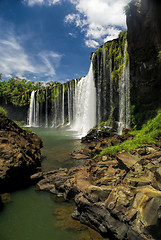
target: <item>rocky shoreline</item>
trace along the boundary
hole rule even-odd
[[[0,172],[0,193],[10,192],[17,189],[26,187],[31,183],[30,176],[36,172],[40,171],[41,165],[41,154],[40,150],[42,146],[42,142],[40,138],[35,134],[30,131],[24,130],[20,127],[14,122],[3,115],[0,114]]]
[[[72,158],[78,161],[84,159],[84,166],[74,167],[70,169],[63,168],[47,172],[42,172],[32,175],[32,180],[38,181],[37,186],[39,190],[46,190],[66,199],[75,199],[76,208],[72,215],[72,217],[89,226],[96,230],[103,236],[121,240],[125,239],[132,240],[136,239],[141,240],[160,239],[161,235],[161,231],[159,227],[161,223],[161,138],[154,144],[145,146],[135,150],[131,154],[125,151],[121,152],[115,156],[109,155],[99,155],[100,151],[105,147],[115,145],[133,137],[127,131],[121,136],[115,135],[109,138],[106,137],[88,141],[85,148],[79,151],[72,153]]]

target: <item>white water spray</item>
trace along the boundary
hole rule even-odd
[[[32,91],[30,101],[29,111],[28,118],[28,126],[31,127],[34,125],[35,121],[35,91]]]
[[[73,130],[78,132],[79,137],[81,137],[85,136],[90,129],[95,126],[96,122],[96,90],[93,75],[93,65],[91,60],[91,63],[90,68],[88,74],[88,75],[84,77],[80,80],[76,86],[75,93],[75,102],[74,104],[76,105],[75,110],[75,118],[73,122],[72,129]]]

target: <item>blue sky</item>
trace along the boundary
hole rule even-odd
[[[29,80],[42,81],[50,81],[50,80],[63,82],[81,77],[87,74],[90,63],[89,56],[94,50],[108,40],[116,38],[120,30],[126,29],[125,16],[123,12],[123,8],[130,0],[42,0],[0,0],[0,71],[4,79],[14,76],[23,77]]]

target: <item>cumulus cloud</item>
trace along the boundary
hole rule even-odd
[[[130,1],[128,0],[114,0],[116,1],[110,0],[70,0],[71,3],[74,4],[76,9],[77,13],[70,13],[70,14],[66,16],[65,21],[67,23],[74,23],[76,26],[82,28],[80,29],[86,32],[85,37],[86,37],[85,41],[86,45],[91,47],[92,40],[101,43],[107,40],[110,40],[117,37],[120,30],[126,28],[126,22],[125,15],[123,11],[124,6]],[[93,42],[93,46],[96,46],[96,43]]]
[[[86,20],[81,18],[80,14],[68,14],[65,18],[65,22],[68,23],[73,23],[74,22],[76,26],[82,28],[82,30],[84,26],[88,24]]]
[[[35,53],[34,54],[30,52],[27,53],[22,45],[21,36],[17,36],[17,35],[12,25],[1,20],[0,21],[0,25],[2,26],[6,26],[5,28],[1,28],[0,31],[0,73],[2,73],[4,77],[16,76],[20,77],[22,76],[26,76],[30,74],[33,74],[39,76],[43,75],[46,76],[53,76],[57,73],[55,69],[59,66],[61,59],[62,55],[59,54],[52,51],[43,51]]]
[[[49,5],[49,6],[53,5],[57,3],[60,3],[62,1],[60,0],[23,0],[24,2],[25,3],[29,5],[29,6],[38,5]]]

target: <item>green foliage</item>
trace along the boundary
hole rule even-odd
[[[29,133],[32,133],[33,135],[33,131],[31,129],[25,128],[21,128],[24,130]]]
[[[109,126],[107,122],[107,121],[103,122],[100,122],[97,127],[97,129],[101,130],[102,131],[103,131],[105,127]]]
[[[118,71],[117,70],[113,70],[112,73],[112,81],[117,82],[118,78]]]
[[[40,89],[43,85],[42,82],[27,81],[26,79],[21,79],[17,77],[15,78],[11,77],[13,78],[8,79],[8,81],[1,81],[0,84],[0,99],[7,104],[7,103],[11,103],[14,105],[19,106],[23,106],[28,105],[29,100],[31,91]],[[0,81],[2,75],[0,73]]]
[[[158,59],[160,63],[161,61],[161,51],[159,51],[158,54]]]
[[[7,111],[2,107],[0,107],[0,114],[5,115],[3,116],[7,116]]]
[[[115,64],[119,65],[120,64],[122,63],[122,57],[119,55],[115,57]]]
[[[127,40],[127,31],[123,31],[119,33],[119,46],[121,54],[123,54],[126,40]]]
[[[21,127],[20,122],[16,121],[13,122],[19,127]]]
[[[99,47],[99,48],[95,50],[95,54],[98,55],[101,51],[102,53],[102,47]]]
[[[115,155],[119,152],[123,150],[130,152],[136,148],[145,146],[147,144],[151,144],[156,142],[159,136],[160,138],[161,134],[161,110],[159,110],[157,116],[151,120],[150,120],[145,124],[143,126],[141,130],[132,131],[131,133],[134,137],[134,139],[125,141],[122,143],[118,144],[118,145],[106,148],[100,153],[103,155],[108,154]]]
[[[52,81],[46,83],[46,86],[53,87],[54,87],[61,84],[60,82],[54,81],[50,80]]]
[[[114,70],[113,69],[112,76],[112,80],[116,82],[117,82],[118,79],[120,82],[121,78],[124,65],[122,65],[124,64],[120,65],[118,69]]]
[[[125,65],[127,66],[129,63],[129,54],[130,53],[126,52],[126,60]]]
[[[55,102],[59,95],[59,92],[60,86],[55,86],[51,91],[51,99]]]
[[[109,49],[109,59],[112,59],[113,58],[115,62],[115,58],[119,55],[119,49],[118,42],[112,41],[111,45]]]

